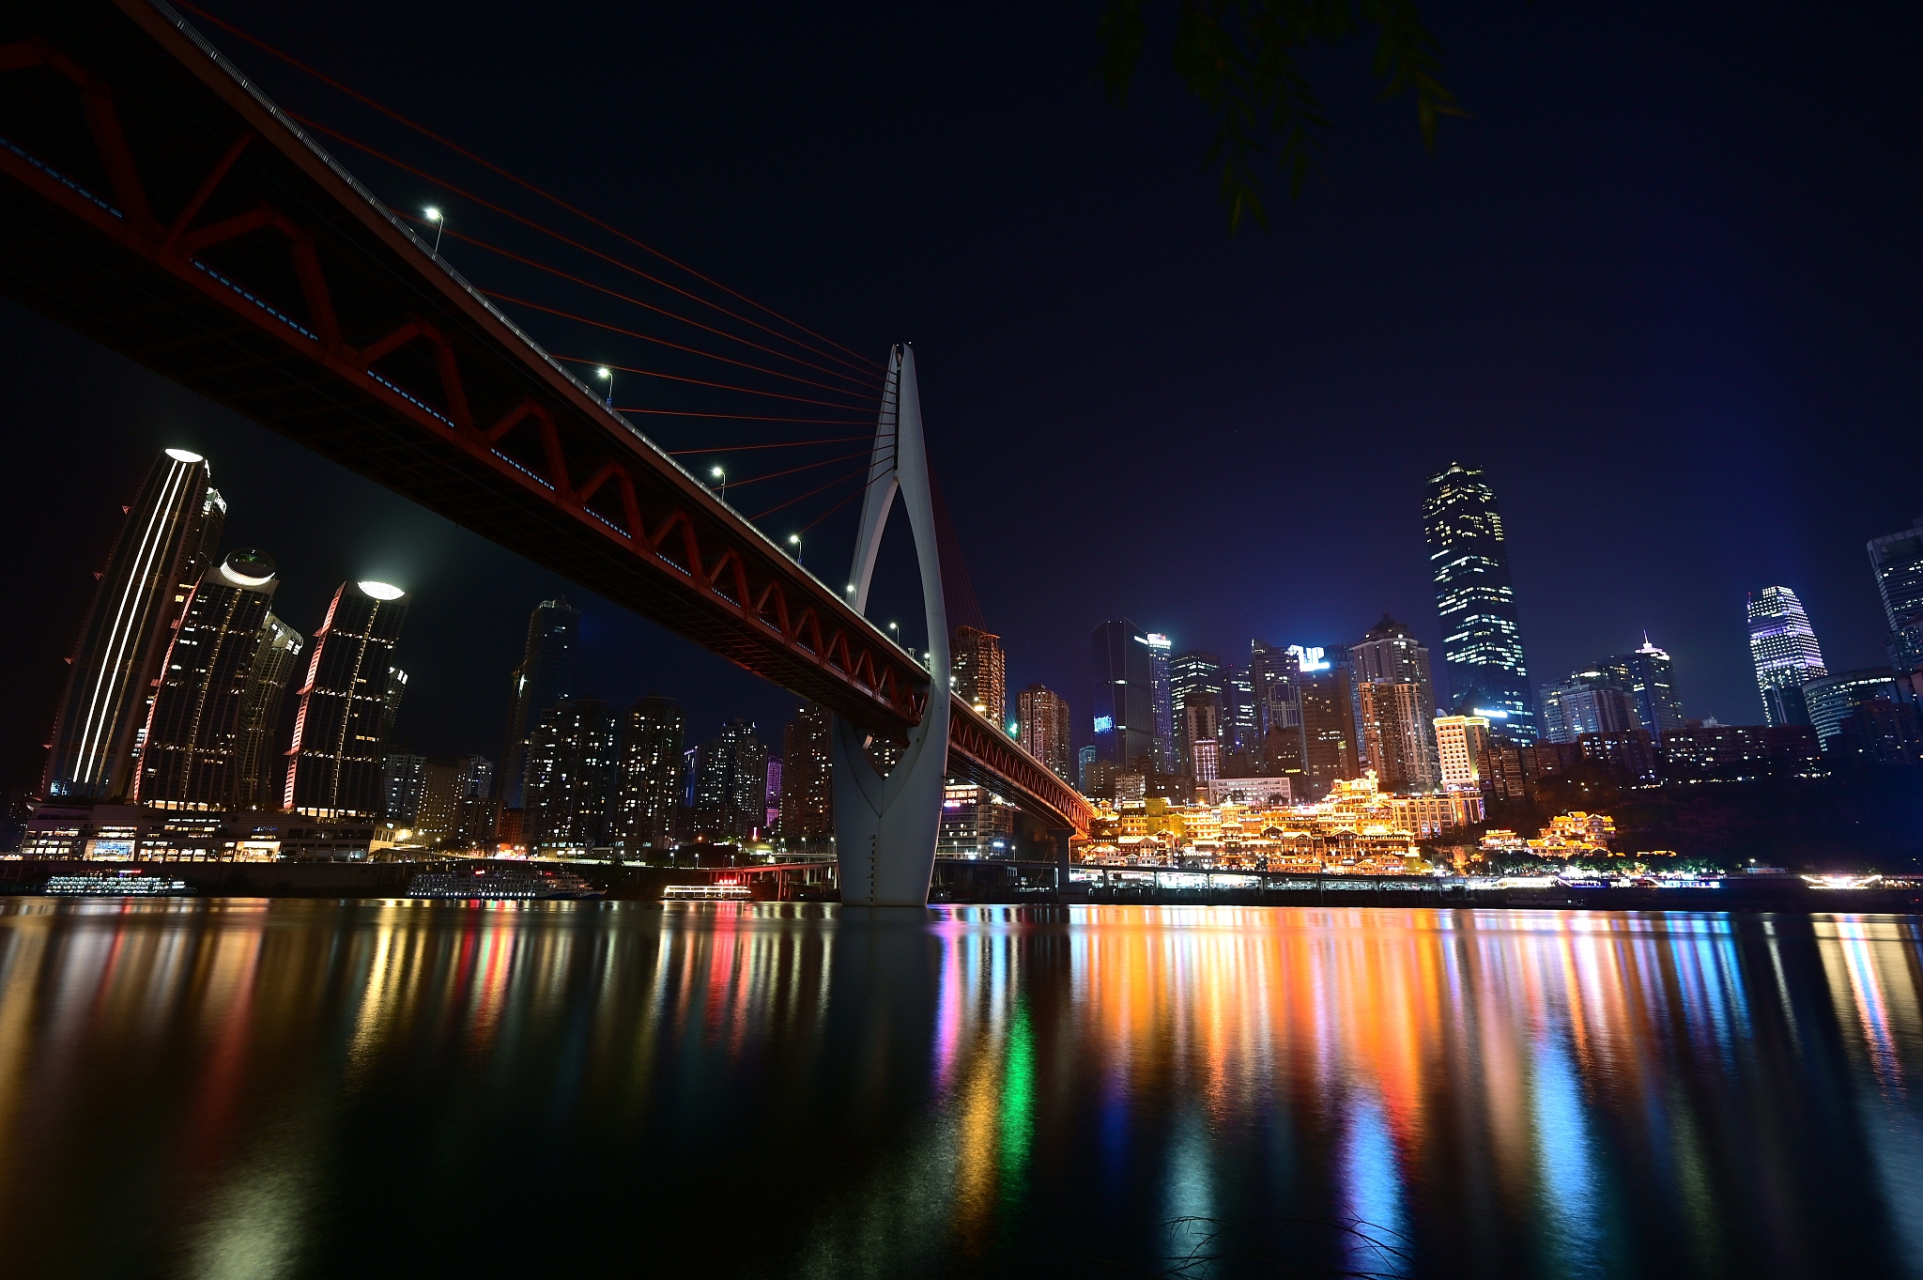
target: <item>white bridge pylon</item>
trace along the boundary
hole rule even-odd
[[[916,548],[924,606],[931,676],[929,694],[921,722],[908,732],[908,746],[893,770],[883,777],[866,750],[870,735],[863,729],[835,716],[831,736],[835,833],[842,903],[847,906],[926,907],[941,817],[949,742],[951,661],[930,478],[923,434],[912,346],[893,348],[867,478],[868,483],[848,582],[853,586],[853,608],[865,614],[880,541],[897,492],[901,495]]]

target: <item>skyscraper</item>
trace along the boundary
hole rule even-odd
[[[237,766],[237,785],[233,804],[240,809],[262,809],[278,805],[282,799],[281,770],[285,758],[275,749],[285,692],[303,648],[301,634],[270,613],[265,619],[248,676],[242,716],[242,728]]]
[[[768,752],[756,736],[753,723],[738,719],[725,723],[717,737],[699,747],[695,769],[695,831],[714,841],[749,837],[765,820],[763,805]]]
[[[1382,790],[1429,790],[1441,785],[1441,772],[1433,730],[1436,708],[1429,652],[1408,627],[1385,614],[1379,624],[1348,649],[1350,673],[1357,695],[1365,754]],[[1365,706],[1361,700],[1368,684],[1411,685],[1411,693],[1384,691]]]
[[[1675,683],[1670,655],[1649,642],[1646,632],[1643,645],[1634,651],[1613,656],[1599,666],[1603,676],[1632,699],[1638,726],[1647,730],[1658,743],[1663,733],[1684,729],[1685,721]]]
[[[1923,667],[1923,517],[1919,517],[1911,529],[1869,540],[1867,548],[1890,630],[1888,645],[1892,666],[1900,673]]]
[[[997,635],[969,626],[957,627],[953,639],[951,664],[954,693],[1001,728],[1006,723],[1006,657]]]
[[[676,822],[682,799],[683,745],[685,729],[683,714],[673,699],[651,694],[637,701],[628,711],[623,725],[620,762],[609,838],[629,849],[672,847],[676,831]]]
[[[157,677],[132,798],[151,806],[173,809],[224,809],[238,805],[243,789],[243,754],[250,675],[269,620],[269,606],[277,583],[273,561],[257,550],[232,551],[221,564],[208,569],[191,590]]]
[[[1257,724],[1258,713],[1253,692],[1252,676],[1248,668],[1229,665],[1225,669],[1225,696],[1223,741],[1226,749],[1245,751],[1253,747],[1258,734]]]
[[[1300,661],[1283,649],[1252,639],[1249,674],[1256,719],[1255,762],[1261,774],[1278,776],[1284,771],[1280,761],[1285,756],[1295,761],[1299,772],[1299,745],[1292,751],[1277,748],[1279,732],[1293,735],[1299,743],[1299,710],[1296,703],[1296,676]]]
[[[1298,672],[1298,703],[1300,718],[1302,801],[1315,802],[1324,799],[1336,781],[1355,778],[1359,773],[1355,735],[1355,714],[1351,696],[1349,672],[1343,667],[1317,662],[1312,669],[1305,656],[1303,669]]]
[[[1144,639],[1149,649],[1151,668],[1151,701],[1154,725],[1154,740],[1152,747],[1156,768],[1164,773],[1175,770],[1175,728],[1170,665],[1172,646],[1168,635],[1150,632]]]
[[[523,807],[527,740],[542,710],[573,694],[580,613],[562,597],[540,603],[530,616],[522,663],[511,674],[509,721],[497,781],[504,807],[515,810]]]
[[[57,714],[43,792],[52,799],[116,799],[132,790],[135,752],[146,722],[151,684],[170,640],[169,628],[186,604],[187,588],[210,564],[226,508],[208,485],[208,469],[200,455],[171,448],[152,466],[125,520],[100,581],[71,662],[66,691]]]
[[[1018,715],[1019,739],[1022,747],[1066,782],[1075,785],[1072,757],[1070,707],[1059,695],[1038,684],[1032,684],[1018,695]]]
[[[1424,509],[1425,531],[1444,642],[1444,657],[1452,708],[1459,713],[1487,715],[1499,720],[1506,734],[1522,743],[1535,741],[1535,712],[1519,631],[1514,593],[1506,557],[1505,536],[1494,493],[1480,471],[1454,463],[1430,479]]]
[[[833,834],[833,794],[831,768],[830,717],[824,709],[813,703],[804,703],[784,732],[784,755],[780,804],[780,823],[782,834],[789,839],[822,840]]]
[[[605,842],[610,792],[615,774],[615,729],[606,703],[595,698],[566,697],[541,711],[527,741],[521,835],[529,847],[587,849]]]
[[[1833,754],[1837,748],[1836,739],[1846,718],[1861,707],[1879,698],[1893,704],[1898,700],[1893,670],[1886,668],[1871,668],[1821,675],[1806,683],[1800,691],[1805,701],[1809,724],[1813,726],[1825,755]]]
[[[1546,686],[1542,693],[1542,727],[1544,740],[1553,743],[1575,743],[1584,734],[1618,733],[1642,727],[1632,695],[1620,686],[1613,674],[1598,667],[1572,673],[1566,680]]]
[[[284,789],[284,809],[320,818],[379,818],[384,806],[382,764],[391,660],[407,611],[405,592],[384,582],[343,583],[335,594],[317,634],[302,687]]]
[[[1170,680],[1175,729],[1174,754],[1176,771],[1195,777],[1195,762],[1190,752],[1191,739],[1185,709],[1191,705],[1210,705],[1215,709],[1210,740],[1221,743],[1216,728],[1227,710],[1229,671],[1218,655],[1202,651],[1189,651],[1174,657],[1170,663]]]
[[[1153,663],[1147,641],[1129,618],[1105,622],[1094,629],[1091,638],[1093,678],[1093,724],[1097,756],[1125,770],[1136,759],[1152,755],[1155,730],[1153,699]]]
[[[413,824],[415,840],[430,847],[469,848],[483,841],[491,831],[492,763],[482,756],[427,758],[423,772],[422,794]]]
[[[1362,680],[1357,684],[1363,725],[1362,762],[1376,773],[1378,788],[1385,793],[1434,790],[1441,782],[1433,724],[1433,712],[1424,709],[1423,689],[1414,681]]]
[[[429,759],[411,752],[390,750],[383,754],[383,819],[396,827],[413,829],[419,825],[420,813],[428,783]]]
[[[1768,726],[1811,723],[1801,687],[1828,673],[1807,615],[1795,593],[1787,587],[1771,586],[1749,597],[1747,611],[1751,654]]]
[[[1440,717],[1434,722],[1443,786],[1450,788],[1476,788],[1480,786],[1481,762],[1492,746],[1489,720],[1484,717],[1462,716]]]

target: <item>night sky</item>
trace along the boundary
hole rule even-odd
[[[1832,669],[1882,664],[1884,624],[1862,544],[1923,514],[1917,407],[1923,392],[1923,106],[1913,75],[1923,16],[1916,4],[1424,4],[1468,120],[1446,121],[1434,153],[1422,150],[1409,103],[1377,104],[1361,39],[1312,61],[1334,117],[1320,174],[1293,204],[1271,183],[1272,230],[1231,234],[1202,159],[1212,125],[1152,45],[1132,104],[1110,106],[1095,80],[1097,4],[902,6],[277,4],[208,0],[210,10],[843,343],[881,359],[892,341],[915,342],[931,449],[988,624],[1006,638],[1011,691],[1036,680],[1062,691],[1086,721],[1089,629],[1121,613],[1176,642],[1246,659],[1248,639],[1329,645],[1355,639],[1387,610],[1439,645],[1419,517],[1424,477],[1455,459],[1485,466],[1503,504],[1527,658],[1537,684],[1649,636],[1672,653],[1687,714],[1759,722],[1743,627],[1744,592],[1780,582],[1804,598]],[[385,577],[416,593],[402,654],[414,676],[400,737],[423,751],[497,753],[528,608],[561,591],[586,608],[581,693],[680,696],[697,737],[745,714],[777,745],[791,697],[16,306],[0,301],[0,374],[9,390],[11,485],[0,515],[17,582],[0,655],[16,686],[0,729],[9,786],[32,785],[73,638],[120,516],[157,449],[178,443],[205,453],[231,508],[228,544],[264,547],[283,568],[279,614],[309,633],[342,578]],[[395,137],[366,113],[229,35],[202,28],[280,103],[366,137]],[[427,184],[335,147],[374,193],[401,209],[442,204],[457,229],[482,219]],[[646,353],[520,315],[551,347],[630,364]],[[856,514],[852,505],[810,533],[809,565],[838,576]],[[447,256],[483,286],[499,268],[457,244]],[[898,556],[880,612],[908,618]]]

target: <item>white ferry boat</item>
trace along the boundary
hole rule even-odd
[[[565,868],[543,866],[522,862],[491,862],[481,865],[417,871],[412,878],[407,895],[412,898],[445,899],[577,900],[604,898],[605,890],[592,885]]]
[[[705,882],[692,884],[670,884],[663,888],[663,901],[752,901],[752,893],[747,884]]]
[[[148,874],[141,868],[122,868],[110,874],[106,871],[55,875],[49,877],[41,891],[44,895],[70,897],[162,897],[191,895],[196,891],[182,881],[163,876]]]

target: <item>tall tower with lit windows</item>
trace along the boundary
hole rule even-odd
[[[1520,637],[1514,592],[1506,556],[1504,529],[1493,491],[1480,470],[1453,463],[1429,480],[1424,509],[1425,533],[1443,637],[1445,667],[1451,704],[1458,713],[1490,717],[1502,733],[1521,742],[1533,742],[1537,735],[1535,709]]]
[[[384,807],[383,762],[392,659],[409,603],[402,589],[380,582],[343,583],[334,596],[315,641],[302,687],[284,789],[284,808],[318,818],[380,818]]]
[[[149,711],[153,680],[194,582],[211,565],[226,507],[209,483],[209,470],[201,455],[170,448],[154,463],[131,507],[110,556],[72,658],[66,691],[57,714],[42,791],[48,799],[99,800],[123,798],[132,789],[137,754]]]

